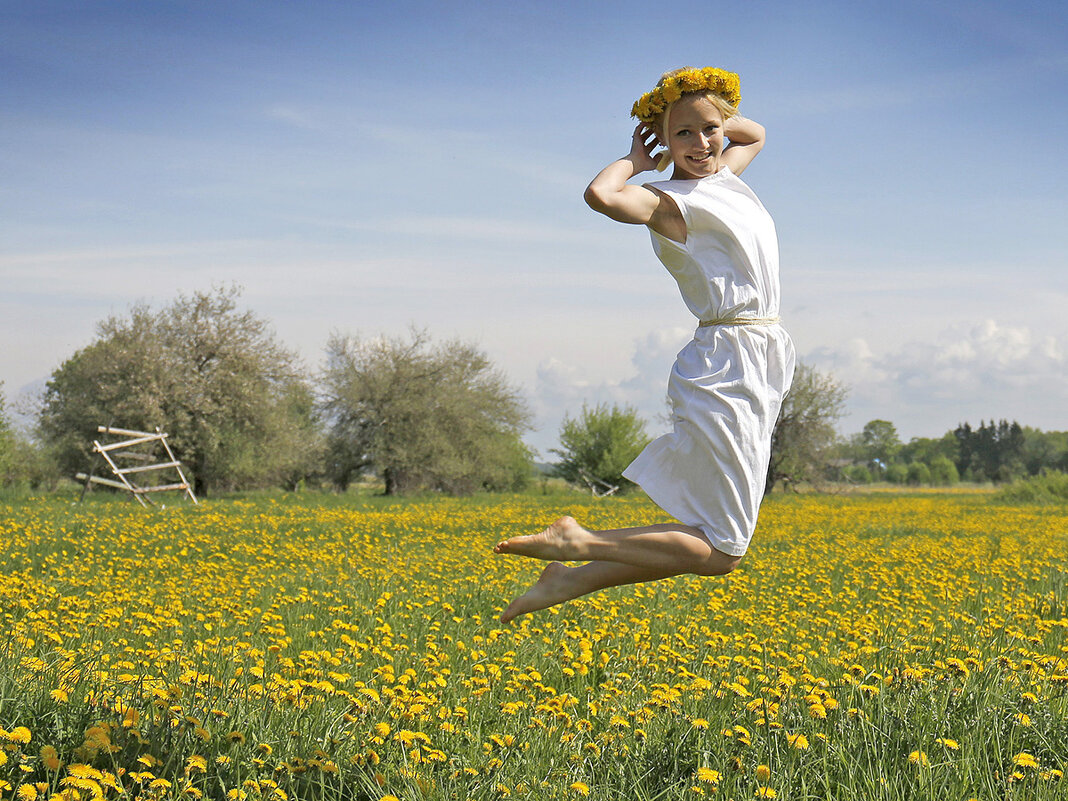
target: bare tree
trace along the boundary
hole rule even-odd
[[[819,481],[826,472],[836,439],[836,423],[842,417],[848,390],[832,376],[821,373],[813,367],[799,363],[795,372],[792,388],[783,403],[772,438],[770,462],[766,482],[766,491],[770,492],[777,482],[782,481],[792,483]]]
[[[361,474],[374,470],[384,481],[386,495],[431,488],[462,495],[480,489],[513,489],[525,484],[531,473],[531,455],[519,437],[530,425],[525,403],[483,352],[471,344],[453,340],[434,346],[425,331],[412,330],[408,339],[386,338],[363,339],[335,334],[328,343],[326,364],[321,379],[324,394],[322,408],[328,424],[328,475],[342,489]]]
[[[155,313],[146,305],[133,306],[127,316],[112,316],[98,325],[97,339],[62,363],[48,382],[38,420],[38,431],[67,473],[83,469],[90,459],[89,443],[101,423],[150,430],[158,425],[170,434],[170,442],[193,475],[198,495],[210,490],[283,484],[291,486],[318,462],[319,435],[314,415],[314,396],[294,354],[277,343],[268,323],[251,312],[237,309],[238,289],[221,289],[180,296],[169,306]]]

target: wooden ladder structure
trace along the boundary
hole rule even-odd
[[[99,426],[97,430],[101,434],[126,438],[105,444],[93,439],[93,452],[101,455],[117,480],[95,476],[91,469],[90,474],[78,473],[76,479],[86,482],[81,493],[82,499],[91,485],[98,484],[130,492],[143,507],[153,502],[149,494],[168,491],[184,491],[195,504],[199,503],[182,470],[181,462],[176,459],[167,442],[167,435],[157,427],[154,433],[116,428],[109,426]],[[174,483],[140,486],[130,476],[173,468],[177,473],[179,481]],[[159,457],[150,453],[128,452],[123,449],[139,445],[147,445],[150,451],[154,446],[150,443],[161,443],[167,457],[162,461],[156,461]],[[142,462],[139,466],[120,467],[116,459],[125,459]]]

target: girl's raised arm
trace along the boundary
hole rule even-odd
[[[658,142],[656,136],[649,124],[641,123],[636,127],[632,139],[632,148],[627,156],[605,167],[591,182],[584,193],[585,200],[592,209],[620,222],[632,224],[649,224],[661,201],[658,195],[644,187],[626,184],[628,180],[639,173],[655,169],[656,161],[651,155]]]
[[[723,150],[722,161],[736,175],[740,175],[760,151],[765,143],[765,128],[752,120],[737,115],[728,119],[724,124],[724,135],[729,141],[729,145]]]

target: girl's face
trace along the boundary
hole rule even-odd
[[[703,95],[691,94],[684,96],[670,106],[667,115],[666,141],[662,141],[669,149],[674,164],[673,179],[689,179],[702,178],[716,173],[720,168],[720,161],[724,145],[723,117],[719,109]]]

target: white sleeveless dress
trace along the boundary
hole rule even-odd
[[[795,354],[791,337],[780,324],[718,325],[697,328],[694,338],[678,355],[667,385],[672,407],[673,431],[652,441],[624,472],[624,476],[640,485],[655,503],[681,523],[699,528],[717,550],[734,557],[745,554],[754,531],[766,481],[772,432],[794,372]],[[685,304],[700,321],[740,318],[776,318],[780,310],[777,237],[772,219],[753,191],[725,166],[717,174],[698,180],[672,180],[649,184],[676,202],[688,229],[685,245],[651,232],[654,251],[678,283]]]

